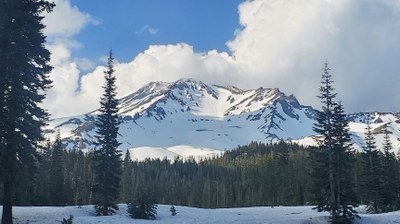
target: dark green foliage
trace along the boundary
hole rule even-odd
[[[319,135],[317,139],[318,140],[319,150],[311,152],[312,168],[311,175],[313,184],[312,191],[314,199],[317,203],[317,211],[329,211],[331,215],[331,223],[352,223],[355,216],[355,212],[353,208],[357,204],[357,200],[355,192],[355,185],[353,169],[355,162],[353,150],[351,148],[350,137],[346,117],[342,105],[335,102],[336,94],[332,85],[333,81],[329,72],[330,70],[327,63],[324,65],[319,97],[323,105],[322,110],[317,112],[316,122],[313,129]]]
[[[43,127],[48,115],[39,105],[45,97],[45,92],[52,85],[47,74],[53,69],[49,66],[50,52],[44,48],[45,38],[43,34],[42,14],[43,10],[51,11],[53,5],[44,0],[21,0],[17,1],[0,1],[0,8],[0,114],[0,174],[3,185],[3,201],[2,224],[8,224],[13,223],[12,216],[12,208],[17,190],[25,195],[34,194],[27,183],[33,180],[37,163],[37,156],[36,152],[37,142],[43,140],[41,128]]]
[[[355,190],[354,170],[355,160],[354,150],[352,149],[351,138],[349,132],[348,123],[342,106],[340,103],[334,108],[333,123],[333,130],[335,142],[334,149],[334,166],[335,170],[334,175],[336,182],[335,186],[336,188],[336,205],[338,209],[338,214],[342,215],[336,223],[352,223],[357,215],[354,209],[358,202]]]
[[[63,224],[73,224],[73,217],[71,214],[70,216],[68,219],[62,218],[64,219],[60,222]]]
[[[121,189],[120,200],[118,201],[125,203],[132,201],[132,193],[130,190],[131,186],[133,185],[133,181],[131,177],[132,173],[132,162],[131,162],[129,150],[128,150],[125,155],[124,162],[123,160],[123,165],[121,181]]]
[[[320,153],[320,149],[281,142],[276,144],[253,143],[249,144],[227,152],[222,156],[197,162],[190,160],[184,161],[177,159],[173,162],[166,160],[147,160],[140,162],[130,160],[128,155],[124,161],[124,174],[121,181],[123,193],[118,203],[133,202],[137,192],[145,188],[153,190],[148,193],[159,203],[209,208],[228,207],[287,205],[314,205],[317,201],[312,197],[311,178],[308,173],[311,169],[310,154]],[[85,154],[77,148],[65,152],[65,170],[64,183],[72,187],[65,188],[64,205],[84,205],[93,203],[91,191],[94,182],[93,169],[93,152]],[[36,199],[32,204],[26,202],[21,204],[26,205],[53,205],[49,200],[51,192],[42,190],[46,181],[45,176],[49,177],[50,169],[43,174],[39,174],[32,186],[35,192],[31,197]],[[357,167],[353,176],[357,186],[362,189],[361,184],[365,182],[362,170],[362,153],[355,155]],[[39,167],[46,167],[45,152],[49,150],[44,150],[39,157]],[[361,194],[353,194],[359,196],[360,201],[367,201],[366,195]]]
[[[37,177],[34,184],[35,188],[35,199],[34,204],[41,205],[47,205],[51,204],[49,192],[50,192],[50,174],[51,168],[52,150],[52,146],[50,142],[50,140],[46,141],[46,145],[42,150],[38,157],[39,159],[38,172]]]
[[[384,139],[383,152],[381,160],[381,172],[380,179],[381,189],[380,196],[381,194],[382,211],[385,212],[393,211],[399,209],[399,187],[400,183],[399,176],[398,165],[396,161],[396,157],[392,151],[392,145],[390,140],[389,131],[387,125],[385,125],[384,130]]]
[[[370,124],[369,115],[367,118],[367,126],[365,136],[365,141],[366,143],[361,154],[362,161],[361,178],[362,182],[360,183],[361,187],[361,193],[362,203],[367,205],[369,213],[378,213],[382,211],[381,198],[380,200],[381,194],[381,154],[376,148],[376,143],[372,131]]]
[[[317,115],[313,130],[322,137],[317,138],[319,145],[319,150],[315,151],[311,154],[312,166],[311,174],[313,183],[313,192],[314,198],[317,202],[317,211],[330,211],[334,206],[334,201],[335,195],[334,190],[333,147],[334,149],[333,132],[333,109],[335,106],[334,99],[337,95],[333,91],[331,76],[329,72],[328,64],[326,63],[323,69],[322,80],[320,88],[320,96],[318,96],[323,104],[322,111],[317,111]]]
[[[53,159],[58,160],[57,156],[53,156],[53,148],[57,145],[48,143],[38,154],[38,166],[37,173],[33,181],[26,182],[26,180],[20,181],[23,185],[18,188],[15,203],[17,205],[44,205],[48,206],[61,205],[84,205],[92,203],[92,198],[91,189],[94,181],[92,165],[93,161],[93,153],[85,154],[80,149],[74,149],[67,151],[61,147],[62,159],[63,166],[58,166],[60,162],[54,162]],[[0,191],[0,205],[2,202],[1,198],[3,194]],[[24,198],[22,196],[18,197],[22,191]]]
[[[175,204],[207,208],[252,206],[265,205],[301,205],[312,203],[309,191],[308,160],[308,149],[294,144],[281,143],[271,144],[253,143],[225,153],[222,157],[196,162],[192,160],[184,161],[177,159],[172,163],[167,160],[147,160],[140,162],[130,160],[130,174],[124,177],[130,177],[133,184],[122,187],[131,193],[140,191],[145,185],[152,190],[152,194],[161,204]],[[122,183],[128,182],[123,179]]]
[[[56,205],[58,206],[65,205],[65,185],[64,181],[65,171],[65,161],[64,163],[65,154],[61,142],[59,131],[56,137],[56,139],[52,147],[51,157],[50,176],[49,184],[50,200],[52,205]]]
[[[176,216],[177,214],[177,212],[173,204],[170,209],[171,214],[172,216]]]
[[[154,219],[157,214],[157,205],[153,195],[150,193],[148,189],[144,189],[144,190],[139,191],[136,195],[133,201],[133,202],[128,203],[128,212],[132,218],[137,219]]]
[[[107,71],[104,72],[106,82],[104,86],[104,93],[100,101],[101,105],[99,111],[100,113],[97,118],[97,126],[96,135],[98,148],[94,152],[94,165],[95,183],[93,187],[94,200],[96,212],[97,215],[112,215],[118,208],[116,203],[119,196],[119,191],[122,166],[121,168],[120,151],[116,148],[121,144],[117,142],[118,128],[119,130],[118,110],[117,106],[118,104],[115,82],[116,80],[114,75],[113,60],[112,53],[110,52],[108,63]]]
[[[93,184],[93,180],[92,161],[93,153],[85,154],[80,149],[74,149],[69,151],[62,150],[63,154],[63,167],[62,172],[63,179],[58,179],[60,175],[53,175],[59,172],[55,172],[51,169],[51,156],[47,155],[46,150],[40,155],[39,170],[40,172],[36,180],[34,185],[36,189],[35,192],[35,201],[32,205],[80,205],[91,204],[91,188]],[[56,183],[64,183],[64,188],[62,192],[58,187],[53,187],[59,185]],[[58,198],[56,202],[50,199]],[[44,159],[50,156],[50,160]],[[63,192],[62,196],[58,195]],[[43,169],[47,167],[47,170]],[[50,190],[52,188],[55,190]]]
[[[66,173],[66,183],[69,183],[70,187],[68,188],[70,192],[66,191],[68,196],[67,199],[68,204],[79,205],[79,206],[84,205],[89,203],[90,190],[90,186],[93,180],[91,169],[91,162],[84,154],[81,150],[77,149],[73,149],[72,151],[67,154]]]

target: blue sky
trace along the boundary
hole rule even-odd
[[[181,42],[185,42],[194,46],[195,51],[203,52],[212,49],[216,49],[220,51],[229,51],[224,42],[233,38],[235,30],[239,28],[238,6],[242,0],[171,0],[167,1],[163,0],[120,0],[116,1],[104,0],[89,1],[81,0],[72,0],[71,3],[76,6],[82,11],[89,13],[91,17],[99,22],[97,25],[89,25],[82,30],[75,38],[79,42],[83,43],[83,47],[73,51],[73,55],[79,57],[86,57],[94,60],[99,57],[106,54],[109,48],[113,49],[116,58],[120,61],[129,61],[140,52],[144,51],[150,45],[157,44],[169,44]]]

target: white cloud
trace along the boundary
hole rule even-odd
[[[49,77],[53,80],[53,87],[48,91],[46,99],[44,101],[44,107],[49,110],[53,117],[57,117],[74,114],[84,109],[87,109],[94,106],[87,102],[81,93],[76,91],[79,87],[79,82],[82,71],[87,71],[95,67],[94,63],[85,58],[73,58],[71,55],[71,50],[83,47],[83,44],[74,40],[74,35],[78,34],[86,25],[99,23],[88,14],[81,12],[76,6],[72,6],[69,0],[55,0],[56,6],[51,13],[45,13],[43,22],[46,26],[44,32],[47,37],[47,47],[51,53],[51,59],[50,63],[54,68]]]
[[[330,63],[335,86],[346,109],[350,111],[375,110],[399,110],[400,107],[391,101],[400,102],[400,92],[396,91],[397,87],[400,82],[398,59],[400,55],[400,12],[399,1],[389,1],[373,0],[369,1],[347,0],[313,0],[301,1],[279,0],[256,0],[245,2],[239,6],[240,22],[243,28],[236,32],[236,37],[227,44],[238,62],[247,65],[247,73],[254,83],[274,87],[279,87],[287,93],[293,93],[304,103],[319,106],[317,97],[322,64],[327,58]],[[389,93],[392,100],[386,100]]]
[[[53,0],[56,6],[51,13],[46,13],[43,21],[46,26],[45,31],[45,35],[52,36],[59,36],[70,37],[80,32],[81,29],[86,25],[90,23],[94,24],[98,24],[99,22],[93,19],[90,15],[86,13],[82,13],[76,6],[72,6],[69,0]]]
[[[149,25],[145,25],[140,28],[140,29],[135,31],[135,34],[138,35],[145,34],[145,33],[147,34],[154,35],[158,33],[159,31],[159,29],[154,28]]]
[[[183,77],[190,77],[202,80],[211,84],[234,85],[244,88],[264,86],[269,87],[279,87],[288,94],[295,94],[303,104],[319,105],[317,95],[323,63],[327,58],[330,63],[335,86],[346,109],[350,111],[381,110],[399,110],[399,104],[394,102],[400,102],[400,92],[397,87],[400,83],[400,67],[398,61],[400,57],[400,2],[387,0],[360,1],[356,0],[312,0],[302,1],[280,0],[253,0],[242,3],[239,8],[241,29],[236,31],[235,37],[226,43],[233,54],[212,50],[202,53],[194,52],[192,46],[182,43],[167,45],[154,45],[138,55],[130,63],[116,63],[116,73],[119,96],[129,94],[150,81],[174,81]],[[55,117],[62,115],[75,115],[96,109],[98,100],[102,93],[103,67],[98,67],[92,72],[82,77],[80,92],[75,92],[79,71],[76,63],[69,59],[68,50],[55,47],[52,51],[57,52],[52,62],[58,64],[52,74],[59,73],[64,75],[56,79],[46,104]],[[142,30],[149,33],[148,28]],[[70,104],[64,102],[75,102]]]

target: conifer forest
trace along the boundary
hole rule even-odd
[[[150,196],[160,204],[172,204],[208,208],[254,206],[265,205],[269,206],[284,205],[315,205],[317,200],[313,197],[312,186],[312,179],[309,174],[312,166],[310,154],[315,153],[318,149],[314,147],[306,147],[282,142],[274,144],[268,144],[253,142],[248,145],[239,147],[219,157],[202,161],[176,159],[175,161],[159,160],[131,161],[128,154],[123,161],[120,190],[119,203],[125,203],[135,197],[135,192],[148,191]],[[93,163],[93,153],[84,153],[77,149],[68,151],[64,150],[58,151],[57,142],[45,148],[38,156],[39,160],[36,165],[37,174],[19,180],[19,186],[17,196],[15,200],[16,205],[81,205],[92,204],[92,194],[91,190],[94,182]],[[399,193],[399,185],[390,184],[386,181],[398,181],[399,175],[399,162],[394,155],[377,152],[375,156],[371,156],[372,160],[378,164],[372,171],[366,168],[370,165],[369,153],[354,153],[354,166],[351,170],[357,204],[370,204],[383,211],[391,211],[399,208],[400,202]],[[379,186],[368,186],[372,184]]]

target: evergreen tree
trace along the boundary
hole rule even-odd
[[[133,201],[133,202],[128,203],[128,212],[132,218],[137,219],[154,219],[157,214],[157,205],[155,201],[154,196],[150,194],[147,188],[143,189],[139,191]]]
[[[352,222],[355,214],[353,208],[355,204],[354,191],[354,183],[352,179],[353,154],[351,150],[350,137],[345,116],[342,105],[335,102],[334,99],[336,95],[332,86],[332,81],[327,62],[323,69],[322,80],[320,90],[320,96],[318,96],[323,104],[322,111],[318,111],[314,130],[319,136],[318,140],[319,150],[312,153],[312,170],[313,192],[317,205],[316,209],[319,211],[329,211],[331,215],[331,219],[332,223],[348,223]]]
[[[132,162],[130,158],[130,154],[129,150],[127,150],[123,163],[122,177],[121,180],[122,183],[121,188],[121,202],[127,203],[132,200],[131,195],[131,190],[133,183],[131,174],[132,170],[132,166],[131,164]]]
[[[388,127],[386,123],[383,130],[384,132],[384,136],[383,149],[381,173],[380,178],[381,176],[381,200],[382,204],[383,212],[393,211],[399,208],[399,186],[400,182],[399,177],[399,172],[397,167],[397,163],[395,155],[392,151],[393,147],[391,142]]]
[[[40,154],[39,159],[39,163],[38,176],[35,183],[36,191],[35,196],[36,194],[37,199],[35,204],[42,205],[49,205],[50,203],[49,194],[50,176],[49,174],[51,170],[51,148],[52,146],[50,140],[48,139],[45,146]]]
[[[95,149],[94,160],[95,183],[93,189],[96,214],[99,215],[112,215],[118,208],[116,202],[119,196],[119,192],[121,173],[121,168],[120,151],[117,149],[120,144],[117,139],[119,126],[118,113],[118,103],[115,83],[116,79],[114,75],[114,59],[112,56],[112,52],[110,51],[108,62],[107,71],[105,71],[105,78],[104,93],[100,102],[101,106],[99,110],[100,113],[97,118],[97,128],[96,132],[97,144],[98,149]]]
[[[330,69],[326,61],[323,71],[321,85],[319,89],[321,94],[318,97],[323,105],[322,111],[317,111],[317,115],[313,130],[320,135],[316,140],[318,141],[319,149],[313,151],[311,155],[312,161],[312,172],[311,172],[313,184],[313,192],[315,199],[317,202],[317,211],[330,211],[332,216],[336,217],[338,211],[336,207],[334,186],[335,182],[334,177],[334,157],[333,159],[334,154],[333,125],[333,110],[336,105],[334,101],[336,94],[332,85],[333,81],[331,80]]]
[[[368,211],[374,213],[381,211],[380,200],[381,186],[380,182],[381,178],[380,175],[381,171],[380,154],[376,147],[376,143],[374,135],[373,137],[372,129],[370,123],[370,115],[367,115],[367,119],[366,121],[367,125],[365,135],[365,145],[363,146],[362,159],[362,180],[361,184],[362,194],[363,201],[362,202],[368,206]]]
[[[173,204],[170,209],[171,214],[172,216],[176,216],[177,214],[177,212]]]
[[[80,206],[86,204],[84,203],[85,199],[85,195],[88,195],[86,184],[88,180],[87,179],[91,178],[84,175],[88,172],[87,167],[85,161],[85,157],[82,151],[78,149],[72,151],[75,155],[76,153],[76,158],[74,162],[73,161],[74,166],[72,168],[72,175],[73,191],[74,189],[73,196],[73,204]]]
[[[0,169],[3,185],[3,201],[2,224],[8,224],[13,223],[12,216],[12,207],[14,203],[15,192],[19,187],[19,181],[28,176],[33,176],[34,167],[37,163],[36,154],[37,142],[43,140],[41,128],[49,115],[37,105],[42,102],[45,96],[44,92],[52,85],[47,74],[53,69],[49,66],[50,52],[44,48],[45,38],[43,34],[42,14],[43,10],[51,11],[54,5],[44,0],[26,0],[12,1],[0,1],[0,62],[0,133]]]
[[[63,219],[61,222],[61,224],[73,224],[73,215],[70,215],[70,217],[68,219],[64,218]]]
[[[52,205],[56,205],[58,206],[65,205],[65,182],[64,184],[65,170],[64,151],[62,146],[61,139],[59,131],[58,132],[55,141],[52,147],[51,159],[50,182],[50,187],[49,191],[50,193],[50,197]]]
[[[357,204],[357,199],[355,191],[354,174],[354,168],[355,160],[354,153],[351,147],[351,138],[349,132],[348,123],[342,104],[338,103],[334,108],[333,121],[333,134],[335,142],[334,147],[334,161],[335,193],[335,202],[340,216],[337,220],[333,219],[333,223],[352,223],[356,215],[354,208]]]

